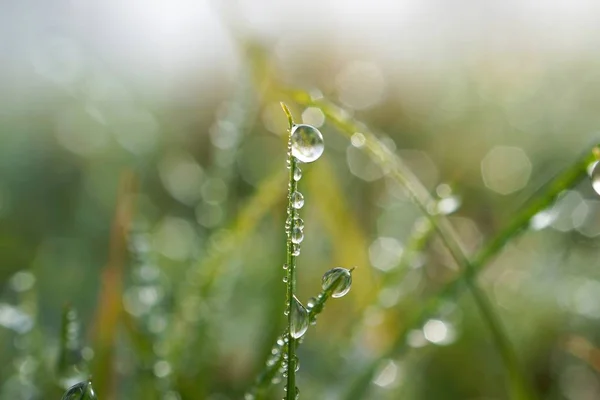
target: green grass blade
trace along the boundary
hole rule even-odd
[[[343,399],[348,400],[361,400],[366,393],[377,369],[381,362],[386,359],[398,357],[406,351],[406,339],[408,332],[421,326],[427,318],[431,317],[444,300],[457,298],[464,288],[464,273],[472,272],[474,278],[480,273],[491,260],[500,253],[506,243],[515,238],[526,230],[532,217],[550,206],[562,192],[574,186],[581,180],[587,177],[587,167],[593,162],[599,159],[597,146],[591,152],[587,152],[545,186],[540,194],[531,199],[524,208],[516,214],[512,221],[484,246],[475,256],[470,270],[464,271],[437,293],[429,298],[425,306],[410,316],[404,327],[389,350],[363,370],[362,374],[352,386]]]
[[[343,133],[350,138],[358,132],[365,137],[363,148],[381,168],[389,172],[390,176],[405,188],[409,196],[430,221],[437,233],[455,261],[463,271],[461,275],[474,298],[481,314],[491,333],[508,374],[510,392],[519,399],[534,398],[533,392],[528,381],[520,370],[517,355],[503,327],[500,319],[483,291],[478,286],[473,278],[475,269],[473,264],[467,257],[460,242],[451,225],[444,216],[429,212],[429,206],[432,202],[430,195],[412,172],[405,166],[400,158],[394,154],[363,124],[349,118],[348,114],[331,103],[321,99],[315,100],[306,92],[294,91],[291,96],[298,102],[305,106],[318,106],[328,119]]]

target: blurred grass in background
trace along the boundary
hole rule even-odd
[[[298,264],[299,298],[304,301],[320,291],[320,276],[332,266],[356,267],[351,294],[329,303],[299,350],[301,399],[338,399],[371,361],[386,350],[426,298],[457,275],[456,267],[435,234],[414,242],[423,225],[421,214],[392,179],[360,150],[361,137],[344,138],[319,109],[292,103],[285,88],[302,88],[336,102],[351,116],[367,123],[436,197],[448,198],[449,218],[470,254],[508,222],[531,194],[598,141],[600,94],[598,6],[587,2],[550,2],[541,10],[535,1],[481,4],[465,1],[451,7],[429,2],[304,2],[302,7],[243,1],[210,6],[205,2],[104,2],[96,4],[30,0],[0,7],[0,399],[57,399],[65,391],[54,385],[88,376],[55,376],[64,306],[69,302],[81,317],[82,363],[88,363],[100,399],[238,399],[252,383],[284,325],[284,246],[286,121],[278,102],[286,99],[297,120],[320,127],[327,143],[323,158],[303,169],[305,238]],[[478,279],[500,314],[527,376],[542,399],[599,399],[600,275],[598,268],[600,202],[587,181],[563,194],[556,205],[531,221],[531,230],[508,245]],[[371,384],[368,399],[507,399],[500,357],[470,297],[446,302],[423,326],[408,333],[409,353],[385,362]],[[280,386],[270,394],[280,398]]]

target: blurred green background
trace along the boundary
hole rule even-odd
[[[446,199],[448,216],[471,254],[498,231],[538,188],[599,140],[600,62],[596,51],[600,42],[600,4],[584,0],[476,2],[313,0],[290,4],[267,1],[120,1],[86,2],[27,0],[0,4],[0,399],[59,399],[66,385],[91,374],[100,399],[240,399],[262,369],[275,338],[284,330],[285,184],[286,120],[278,101],[287,101],[297,121],[320,127],[325,139],[325,153],[319,161],[304,167],[299,187],[306,201],[301,213],[307,227],[298,266],[298,297],[304,302],[319,292],[321,275],[333,266],[356,267],[351,293],[330,301],[300,348],[298,384],[303,399],[341,399],[367,365],[391,345],[410,315],[458,271],[438,239],[432,236],[416,254],[406,255],[421,214],[399,187],[351,141],[338,133],[319,109],[300,107],[286,96],[285,88],[299,88],[325,96],[377,132],[383,143],[401,157],[433,195]],[[555,206],[531,220],[531,229],[507,246],[478,279],[502,318],[526,375],[542,399],[592,400],[600,397],[600,272],[599,268],[600,202],[587,180],[563,194]],[[491,337],[469,295],[446,301],[426,323],[410,331],[404,356],[383,361],[370,387],[367,399],[507,399],[504,369]],[[61,318],[65,304],[71,304],[80,316],[81,359],[90,370],[57,371]],[[281,398],[282,384],[269,392],[272,399]]]

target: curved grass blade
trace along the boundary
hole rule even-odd
[[[319,213],[319,220],[332,238],[333,252],[331,264],[336,265],[356,265],[363,266],[370,265],[367,252],[368,245],[366,237],[357,220],[351,211],[341,188],[335,175],[331,164],[326,158],[319,161],[306,176],[308,189],[314,199],[315,208]],[[355,273],[357,285],[353,288],[353,300],[360,307],[371,302],[376,294],[373,289],[375,280],[370,268],[361,268]]]
[[[329,121],[338,127],[340,131],[350,138],[353,134],[360,133],[364,138],[364,144],[361,148],[396,181],[405,188],[408,195],[430,221],[437,233],[455,261],[464,272],[460,275],[474,299],[484,320],[490,331],[508,374],[508,383],[512,397],[519,399],[526,399],[535,397],[529,383],[520,369],[517,355],[503,327],[500,319],[485,294],[477,285],[474,279],[474,269],[473,264],[468,258],[452,226],[444,216],[430,212],[429,206],[432,200],[427,190],[397,155],[393,153],[369,130],[367,126],[350,118],[348,114],[331,103],[321,99],[314,100],[309,94],[299,91],[292,91],[292,96],[295,100],[305,106],[315,106],[321,109]]]
[[[228,230],[229,234],[226,239],[229,245],[224,246],[222,241],[215,240],[220,233],[216,233],[207,241],[212,244],[206,251],[206,257],[194,267],[188,279],[184,282],[176,293],[176,305],[170,330],[167,335],[168,339],[170,359],[176,361],[180,360],[188,348],[189,338],[194,336],[200,321],[191,321],[185,318],[186,309],[184,300],[200,296],[204,298],[209,297],[221,272],[220,267],[235,254],[229,250],[246,239],[255,227],[282,197],[280,189],[284,181],[285,172],[279,171],[261,183],[251,198],[246,201],[244,206]]]
[[[492,259],[498,255],[507,243],[515,238],[526,230],[532,217],[549,207],[563,191],[573,187],[581,180],[587,176],[587,167],[593,162],[599,159],[600,147],[596,146],[591,152],[587,152],[561,173],[548,183],[540,193],[529,201],[527,205],[518,212],[510,223],[485,245],[475,256],[470,271],[463,270],[460,275],[446,285],[442,290],[430,297],[425,306],[410,316],[394,343],[386,352],[364,369],[360,377],[351,387],[344,398],[346,400],[358,400],[363,398],[369,387],[375,373],[380,364],[383,360],[400,356],[406,349],[406,342],[407,334],[420,326],[435,313],[441,303],[448,299],[456,299],[464,289],[464,283],[463,274],[472,273],[474,278],[485,268]]]

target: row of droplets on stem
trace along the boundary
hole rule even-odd
[[[287,253],[286,262],[283,266],[285,274],[283,280],[287,287],[286,303],[284,313],[288,318],[288,326],[283,335],[278,338],[266,363],[266,368],[259,376],[254,386],[245,396],[245,400],[253,400],[260,389],[271,384],[275,384],[281,381],[280,375],[288,380],[284,388],[286,392],[284,400],[299,399],[299,391],[295,384],[295,373],[299,368],[299,361],[295,353],[296,347],[301,341],[309,326],[316,323],[316,317],[323,309],[326,300],[330,297],[341,297],[349,292],[352,280],[351,270],[340,267],[333,268],[325,273],[322,280],[322,292],[316,297],[309,299],[306,308],[295,295],[296,273],[296,258],[300,253],[300,245],[304,239],[304,222],[298,212],[304,205],[304,197],[298,190],[298,184],[302,177],[302,172],[299,164],[314,162],[321,156],[324,150],[323,136],[319,130],[307,124],[294,124],[291,114],[286,106],[282,103],[282,107],[288,118],[290,135],[288,142],[287,166],[289,173],[287,215],[285,225]]]

